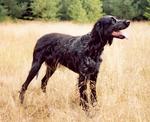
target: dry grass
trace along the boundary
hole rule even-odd
[[[129,35],[129,40],[119,40],[115,39],[112,47],[106,46],[103,55],[103,62],[101,66],[97,84],[98,100],[98,106],[90,109],[90,111],[87,116],[79,106],[79,97],[77,87],[77,81],[78,75],[70,71],[66,68],[59,68],[49,81],[47,89],[47,94],[43,94],[40,88],[40,80],[44,74],[45,67],[43,66],[39,74],[39,78],[31,83],[26,93],[25,102],[23,105],[19,105],[18,92],[27,75],[30,68],[32,57],[32,51],[37,39],[43,34],[51,32],[58,32],[76,35],[80,35],[89,32],[92,26],[93,25],[80,25],[69,23],[52,23],[30,22],[23,22],[19,23],[1,23],[0,26],[0,121],[3,122],[75,122],[125,122],[150,122],[150,47],[150,25],[144,22],[139,23],[135,22],[126,30]]]

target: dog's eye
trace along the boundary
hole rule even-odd
[[[116,23],[116,19],[114,17],[110,18],[112,19],[112,24],[115,24]]]

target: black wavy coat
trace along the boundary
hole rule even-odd
[[[126,28],[129,26],[129,22],[125,20],[118,20],[111,16],[106,16],[97,21],[94,26],[91,32],[88,34],[81,36],[74,36],[63,34],[57,33],[53,33],[45,35],[38,40],[36,44],[34,49],[32,66],[28,76],[25,82],[22,86],[21,92],[20,93],[20,97],[21,103],[23,103],[25,91],[26,91],[29,84],[38,72],[43,62],[47,63],[47,68],[46,73],[42,80],[41,87],[44,93],[45,91],[46,93],[46,87],[48,80],[56,70],[58,64],[64,65],[73,71],[79,74],[79,79],[78,84],[80,96],[80,104],[82,105],[83,109],[87,110],[88,108],[88,98],[86,92],[85,92],[87,88],[87,82],[89,79],[90,83],[90,91],[91,89],[90,99],[91,103],[94,107],[94,103],[97,101],[96,94],[96,81],[99,70],[100,64],[102,61],[101,57],[100,57],[104,49],[104,47],[107,43],[111,45],[114,37],[122,39],[126,38],[118,31]]]

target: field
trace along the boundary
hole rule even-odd
[[[150,50],[150,25],[146,22],[132,22],[130,27],[126,31],[128,34],[128,40],[122,40],[114,39],[112,46],[106,46],[103,55],[103,61],[100,68],[100,73],[98,77],[97,85],[98,105],[94,108],[91,107],[88,113],[83,112],[79,105],[79,96],[77,86],[78,75],[64,67],[59,67],[48,83],[46,95],[40,89],[41,80],[45,72],[45,65],[43,65],[41,71],[40,69],[38,80],[34,79],[31,83],[26,93],[24,105],[19,104],[18,94],[22,84],[25,80],[31,65],[33,49],[37,39],[44,34],[52,32],[58,32],[75,35],[80,35],[88,33],[91,29],[93,24],[75,24],[68,22],[50,23],[52,22],[27,22],[9,23],[5,22],[0,24],[0,122],[150,122]]]

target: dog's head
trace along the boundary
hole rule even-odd
[[[98,20],[95,25],[93,29],[94,30],[96,31],[100,38],[101,39],[106,40],[104,41],[108,41],[108,42],[111,46],[113,39],[113,38],[117,38],[122,39],[126,38],[121,31],[121,30],[125,29],[130,25],[130,21],[126,20],[121,20],[114,18],[116,17],[110,16],[104,16],[104,17]]]

